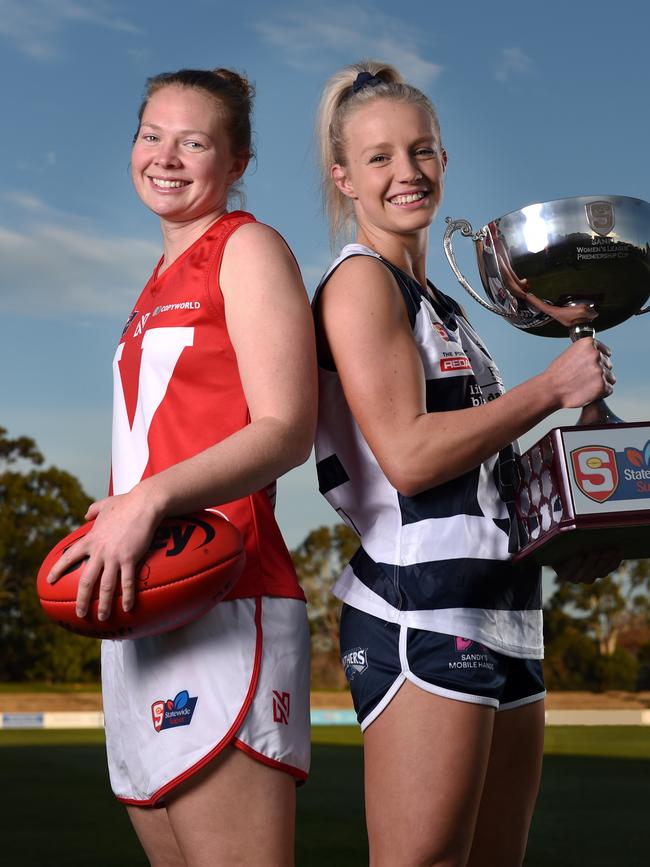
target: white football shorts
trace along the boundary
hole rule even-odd
[[[117,798],[123,802],[143,806],[162,805],[166,794],[209,762],[229,743],[261,762],[280,769],[303,781],[308,777],[310,754],[309,693],[310,667],[310,641],[305,602],[296,599],[263,597],[222,602],[198,620],[180,629],[151,638],[102,642],[102,679],[107,751],[111,785]]]

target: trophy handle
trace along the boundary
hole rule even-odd
[[[451,237],[455,231],[460,231],[463,236],[470,237],[475,243],[485,237],[485,230],[480,230],[475,233],[470,223],[465,219],[452,220],[451,216],[444,219],[448,225],[445,231],[443,241],[446,256],[451,267],[460,284],[472,298],[484,308],[506,319],[519,320],[518,314],[509,313],[485,301],[470,285],[461,272],[456,262],[452,246]]]
[[[603,424],[614,424],[623,423],[623,420],[613,412],[604,399],[599,399],[585,405],[582,410],[576,426]],[[571,340],[575,342],[580,339],[588,337],[595,338],[595,329],[588,323],[581,323],[571,327],[570,332]]]

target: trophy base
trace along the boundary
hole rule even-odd
[[[650,557],[650,422],[605,424],[555,428],[519,457],[519,480],[515,500],[521,543],[520,551],[513,558],[514,562],[531,558],[540,565],[554,566],[581,552],[600,550],[618,550],[624,559],[641,559]]]

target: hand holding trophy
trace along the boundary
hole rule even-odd
[[[467,220],[449,220],[444,239],[445,254],[459,282],[477,302],[523,331],[550,337],[570,336],[573,342],[620,324],[632,316],[649,312],[650,280],[650,204],[635,198],[616,196],[570,198],[530,205],[492,221],[475,233]],[[576,427],[556,427],[521,456],[515,501],[522,545],[514,560],[532,556],[539,564],[558,566],[581,552],[620,551],[624,559],[650,557],[650,422],[622,423],[601,399],[584,406]],[[488,301],[477,294],[459,271],[450,241],[456,230],[474,241],[479,272]],[[607,354],[607,348],[595,341],[596,347]]]

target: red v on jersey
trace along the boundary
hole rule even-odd
[[[124,346],[121,357],[118,363],[129,425],[132,430],[137,406],[141,363],[142,359],[142,344],[146,323],[150,313],[140,316],[136,313],[124,337]]]

